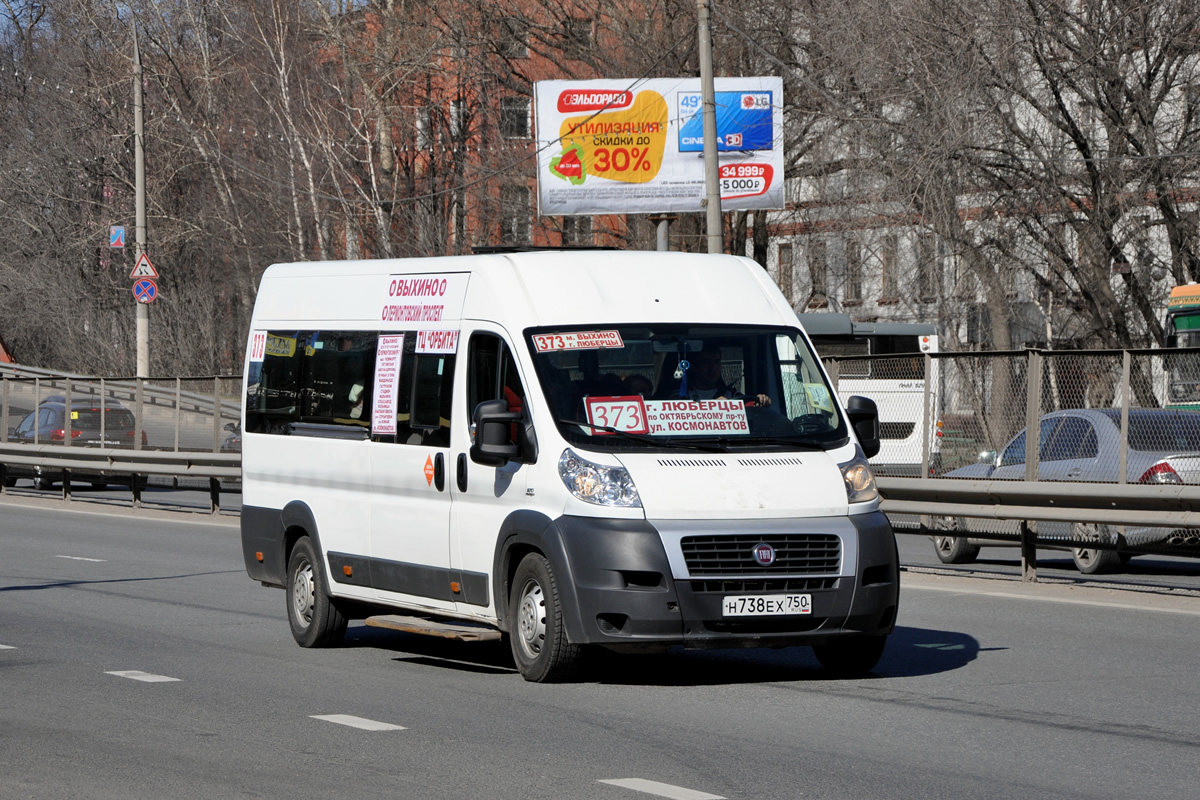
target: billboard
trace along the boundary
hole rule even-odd
[[[539,213],[543,215],[583,215],[613,213],[700,212],[706,194],[703,155],[704,143],[700,79],[696,78],[671,79],[563,81],[539,81],[535,86]],[[723,210],[775,209],[784,208],[782,133],[782,79],[777,77],[715,78],[715,91],[720,190]]]

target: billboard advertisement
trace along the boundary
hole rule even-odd
[[[539,81],[535,87],[539,214],[546,215],[583,215],[613,213],[700,212],[706,191],[703,156],[704,142],[700,79],[696,78],[671,79],[562,81]],[[715,78],[715,91],[720,190],[723,210],[776,209],[784,207],[782,132],[782,79],[777,77]]]

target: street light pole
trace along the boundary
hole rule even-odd
[[[134,29],[134,66],[135,173],[135,264],[145,252],[146,236],[145,165],[144,144],[142,66],[135,24]],[[137,361],[136,376],[142,378],[149,377],[149,324],[148,303],[136,302],[136,341]]]
[[[707,249],[709,253],[723,253],[724,249],[717,146],[717,134],[715,112],[715,97],[709,5],[709,0],[697,0],[698,16],[698,40],[701,88],[703,135],[703,151],[706,193],[704,202],[706,213]]]

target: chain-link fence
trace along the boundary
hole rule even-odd
[[[843,398],[856,393],[875,399],[880,409],[882,448],[872,461],[879,475],[921,475],[941,479],[1105,482],[1115,484],[1200,484],[1200,351],[1032,351],[999,353],[937,353],[913,358],[826,359]],[[1089,572],[1112,567],[1134,551],[1200,554],[1200,530],[1042,523],[1037,533],[1040,543],[1070,547],[1080,568]],[[1019,540],[1021,523],[974,519],[932,518],[939,554],[946,561],[969,561],[977,555],[980,543],[956,534],[982,534],[979,538]]]

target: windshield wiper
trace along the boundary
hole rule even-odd
[[[706,446],[705,444],[692,441],[681,441],[677,438],[660,438],[645,434],[634,433],[607,426],[598,425],[581,420],[559,419],[561,423],[574,424],[612,434],[635,441],[653,445],[657,447],[675,447],[698,450],[702,452],[721,452],[719,447]]]
[[[822,451],[826,449],[823,445],[811,439],[798,439],[778,437],[769,437],[733,438],[725,436],[719,437],[703,437],[699,439],[699,443],[713,442],[725,452],[735,452],[732,447],[752,449],[756,446],[764,444],[786,446],[809,451]]]

